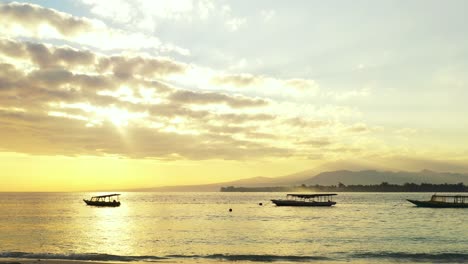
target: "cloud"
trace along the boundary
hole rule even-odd
[[[23,74],[23,72],[16,69],[13,65],[5,63],[0,63],[0,92],[3,90],[12,89],[15,85],[15,83],[19,81],[18,80],[22,78]]]
[[[364,88],[356,90],[351,90],[339,92],[333,91],[328,91],[324,92],[324,96],[332,98],[339,101],[342,100],[346,100],[355,97],[367,97],[371,94],[371,90],[368,86]]]
[[[225,94],[210,92],[196,92],[185,90],[180,90],[173,93],[169,98],[173,101],[181,103],[190,104],[226,104],[234,108],[254,107],[265,106],[269,103],[266,100],[260,99],[254,99],[242,96],[230,96]]]
[[[315,81],[306,79],[290,79],[283,82],[288,86],[297,89],[301,91],[314,91],[314,92],[318,91],[318,86]]]
[[[321,138],[316,138],[304,141],[301,141],[300,144],[301,144],[314,147],[321,147],[328,146],[332,144],[332,141],[328,138],[323,137]]]
[[[242,123],[253,121],[271,121],[276,119],[276,116],[268,114],[238,114],[230,113],[228,114],[222,114],[218,115],[218,118],[223,120],[227,123],[233,123],[237,124]]]
[[[82,65],[91,65],[95,63],[96,56],[92,52],[85,50],[79,50],[68,47],[52,47],[39,43],[35,43],[29,42],[23,43],[7,39],[0,39],[0,52],[4,55],[12,58],[32,61],[40,67],[44,68],[49,67],[56,67],[60,66],[65,67],[74,67]]]
[[[269,22],[274,18],[276,14],[275,10],[262,10],[260,13],[261,16],[264,22]]]
[[[237,31],[246,24],[247,18],[233,16],[231,8],[229,5],[210,0],[180,0],[166,1],[144,0],[118,0],[114,1],[110,0],[81,0],[83,4],[89,7],[91,12],[96,15],[105,20],[109,20],[128,28],[134,28],[143,30],[149,32],[156,32],[162,25],[168,21],[172,23],[179,22],[186,22],[193,24],[197,21],[205,21],[212,18],[221,19],[230,31]],[[265,10],[266,14],[261,13],[266,22],[274,16],[274,12]]]
[[[262,82],[262,77],[256,76],[249,74],[224,74],[226,75],[221,75],[213,77],[212,80],[213,83],[219,85],[224,85],[228,84],[237,87],[242,87],[252,85],[254,85]]]
[[[94,26],[92,21],[84,18],[77,18],[65,13],[59,12],[55,10],[41,7],[33,4],[12,2],[14,3],[0,4],[0,10],[2,25],[5,27],[13,27],[13,21],[25,27],[26,28],[33,29],[39,33],[41,24],[45,24],[57,30],[62,36],[75,36],[84,32],[92,30]]]
[[[135,75],[145,76],[147,78],[161,77],[173,74],[181,74],[189,67],[183,63],[179,63],[169,59],[157,57],[149,57],[135,56],[131,57],[122,55],[116,56],[107,56],[96,54],[86,50],[79,50],[68,47],[57,47],[36,43],[28,42],[24,43],[6,39],[0,39],[0,52],[4,55],[15,59],[30,60],[41,68],[51,68],[64,67],[71,69],[82,66],[88,70],[100,73],[106,73],[110,72],[122,79],[127,79]]]
[[[60,155],[115,155],[139,158],[174,159],[209,159],[213,158],[236,159],[258,156],[277,156],[290,155],[288,148],[272,147],[271,142],[258,142],[254,137],[273,138],[252,125],[240,126],[235,129],[226,124],[233,122],[240,124],[268,122],[276,117],[267,114],[229,113],[212,110],[195,110],[193,106],[211,104],[222,104],[234,109],[259,108],[269,105],[267,100],[213,92],[195,92],[178,88],[153,78],[162,78],[173,73],[183,72],[185,66],[170,60],[147,57],[107,56],[83,50],[11,40],[0,40],[0,57],[9,57],[14,64],[0,62],[0,121],[2,128],[0,135],[5,141],[0,142],[0,149],[33,154]],[[87,69],[86,73],[73,69]],[[223,130],[231,133],[223,136]]]
[[[92,13],[104,19],[108,19],[114,22],[124,25],[130,25],[134,28],[138,28],[151,32],[158,28],[161,20],[169,20],[176,21],[180,20],[191,21],[198,19],[205,20],[213,14],[216,8],[216,4],[209,0],[181,0],[165,1],[143,0],[129,1],[131,0],[120,0],[116,1],[110,0],[81,0],[85,5],[90,7]]]
[[[184,55],[188,55],[189,51],[180,47],[169,44],[162,43],[158,38],[139,33],[126,32],[122,30],[109,27],[101,21],[94,19],[73,16],[68,14],[33,4],[12,2],[14,3],[0,4],[0,22],[2,25],[0,32],[4,37],[26,37],[40,39],[44,40],[49,39],[58,39],[68,41],[85,45],[100,49],[127,49],[131,50],[140,49],[152,49],[161,52],[174,52]]]
[[[370,131],[371,129],[366,124],[362,123],[357,123],[350,126],[346,127],[346,131],[354,133],[366,133]]]
[[[71,119],[58,116],[42,116],[25,113],[9,113],[0,110],[0,122],[3,128],[0,134],[4,140],[0,141],[0,148],[12,151],[35,154],[52,155],[59,153],[65,155],[119,155],[137,158],[175,159],[185,158],[194,160],[207,159],[239,159],[259,157],[266,155],[272,156],[288,155],[288,150],[263,145],[258,143],[242,140],[237,140],[230,137],[224,137],[221,141],[219,136],[209,134],[201,135],[185,135],[164,132],[154,129],[136,126],[128,127],[124,136],[110,123],[105,123],[101,126],[91,127],[86,127],[78,120]]]
[[[239,30],[241,27],[245,25],[247,21],[246,18],[243,18],[236,17],[228,19],[225,23],[229,30],[234,32],[235,31]]]
[[[329,112],[335,109],[321,113],[321,108],[308,104],[300,105],[292,101],[285,104],[276,102],[286,95],[293,94],[299,98],[306,94],[313,94],[318,88],[316,81],[305,79],[279,79],[246,73],[236,74],[185,63],[167,57],[146,55],[136,52],[106,52],[89,45],[82,46],[92,34],[117,34],[117,38],[110,38],[105,41],[114,42],[120,37],[127,37],[126,32],[108,27],[100,21],[77,17],[35,5],[13,3],[0,5],[0,14],[8,14],[8,21],[0,17],[6,26],[0,31],[8,33],[0,41],[0,135],[0,150],[35,154],[58,155],[112,155],[139,158],[170,159],[230,159],[294,157],[301,158],[315,156],[319,148],[324,156],[335,151],[326,140],[326,133],[341,129],[338,122],[328,121]],[[138,42],[131,33],[125,41]],[[28,18],[22,21],[20,17],[21,12],[28,13]],[[97,45],[102,39],[98,38],[93,45]],[[231,87],[242,88],[233,92]],[[54,44],[47,43],[51,37]],[[163,45],[159,45],[158,50],[164,49]],[[47,25],[45,32],[41,25]],[[69,33],[68,27],[74,28]]]
[[[134,75],[138,75],[150,78],[160,77],[171,74],[178,74],[182,73],[186,70],[187,66],[181,63],[178,63],[168,59],[158,58],[131,57],[119,56],[114,56],[110,57],[104,57],[99,60],[99,69],[101,72],[112,71],[115,76],[122,79],[128,79]]]
[[[285,121],[288,125],[296,127],[305,128],[305,127],[310,128],[317,128],[330,125],[331,123],[332,122],[321,120],[307,120],[302,118],[296,117],[288,119]]]
[[[348,132],[355,133],[363,133],[376,132],[380,132],[384,131],[384,128],[381,126],[368,126],[367,124],[360,122],[347,126],[345,126],[344,130]]]

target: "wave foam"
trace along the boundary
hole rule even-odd
[[[12,258],[35,259],[55,259],[70,260],[93,261],[118,261],[122,262],[139,261],[154,261],[168,259],[186,258],[199,259],[206,259],[230,261],[241,261],[264,262],[286,261],[291,262],[305,262],[321,260],[322,261],[331,259],[325,257],[315,256],[292,256],[270,255],[235,255],[223,254],[201,255],[170,255],[162,257],[158,256],[123,256],[107,254],[90,253],[84,254],[63,254],[41,253],[11,252],[4,252],[0,254],[0,258]]]
[[[41,253],[37,253],[15,252],[0,252],[0,257],[5,258],[13,258],[36,259],[54,259],[71,260],[104,261],[121,261],[125,262],[134,261],[150,261],[168,259],[164,257],[152,256],[123,256],[108,254],[91,253],[85,254],[63,254]]]
[[[395,252],[368,252],[366,253],[360,253],[352,254],[352,257],[357,258],[387,259],[396,260],[404,260],[416,262],[439,262],[448,263],[446,262],[455,263],[465,263],[468,259],[468,253],[417,253]]]
[[[156,256],[124,256],[108,254],[91,253],[77,254],[63,254],[41,253],[11,252],[0,252],[0,258],[46,259],[76,260],[85,261],[111,261],[128,262],[135,261],[146,262],[144,261],[152,262],[160,260],[188,258],[195,259],[204,259],[230,261],[272,262],[282,261],[291,262],[299,262],[332,261],[337,259],[320,256],[306,256],[284,255],[257,255],[241,254],[237,255],[223,254],[199,255],[178,255]],[[394,252],[364,252],[362,253],[344,254],[339,259],[345,259],[348,261],[355,259],[373,259],[378,261],[378,259],[385,259],[404,262],[422,262],[465,263],[468,258],[468,253],[416,253]]]

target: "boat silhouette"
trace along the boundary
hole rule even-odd
[[[120,206],[121,202],[120,204],[119,198],[120,194],[109,194],[107,195],[96,196],[90,197],[92,198],[88,200],[84,199],[83,200],[87,205],[94,206],[116,207]]]
[[[464,195],[439,195],[433,194],[430,201],[423,201],[408,199],[406,200],[414,204],[419,207],[438,208],[468,208],[468,196]]]

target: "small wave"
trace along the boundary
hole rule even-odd
[[[15,252],[4,252],[0,253],[0,257],[5,258],[13,258],[36,259],[52,259],[71,260],[94,261],[120,261],[124,262],[137,261],[151,261],[168,259],[164,257],[152,256],[123,256],[108,254],[91,253],[83,254],[63,254],[41,253],[37,253]]]
[[[322,261],[331,260],[331,259],[319,256],[300,256],[264,255],[235,255],[223,254],[201,255],[170,255],[162,257],[154,256],[123,256],[107,254],[90,253],[86,254],[63,254],[41,253],[11,252],[0,253],[0,257],[5,258],[43,259],[57,259],[70,260],[93,261],[118,261],[122,262],[139,261],[155,261],[167,259],[187,258],[196,259],[206,259],[230,261],[240,261],[263,262],[272,262],[278,261],[299,262]]]
[[[292,262],[332,261],[337,259],[320,256],[307,256],[285,255],[258,255],[240,254],[236,255],[224,254],[198,255],[178,255],[156,256],[124,256],[108,254],[91,253],[77,254],[63,254],[41,253],[11,252],[0,252],[0,258],[46,259],[69,260],[92,261],[107,261],[130,262],[134,261],[147,262],[153,262],[162,260],[187,258],[194,259],[204,259],[230,261],[270,262],[277,262],[281,261]],[[346,259],[350,260],[355,259],[384,259],[397,261],[420,262],[465,263],[468,258],[468,254],[464,253],[415,253],[393,252],[366,252],[350,254],[343,253]]]
[[[210,255],[169,255],[166,257],[173,258],[199,258],[220,260],[233,261],[241,261],[264,262],[284,261],[295,262],[304,262],[320,260],[324,261],[327,260],[332,260],[328,258],[320,256],[296,256],[290,255],[286,256],[278,255],[244,255],[216,254]]]
[[[368,252],[366,253],[361,253],[351,254],[355,258],[370,258],[385,259],[402,260],[406,260],[416,262],[442,262],[461,263],[465,263],[468,259],[468,253],[416,253],[394,252]]]

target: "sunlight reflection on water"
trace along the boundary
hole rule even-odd
[[[468,210],[458,209],[429,209],[417,208],[406,202],[406,198],[424,199],[432,195],[421,193],[387,193],[383,194],[361,193],[340,193],[336,199],[337,207],[328,208],[276,207],[268,201],[272,198],[284,197],[282,193],[124,193],[121,197],[122,206],[115,208],[85,206],[82,198],[88,198],[93,194],[77,193],[32,193],[14,194],[0,193],[0,236],[1,252],[20,252],[70,254],[97,253],[124,256],[210,255],[215,254],[227,254],[301,256],[322,256],[336,258],[352,258],[353,254],[408,253],[457,253],[468,252]],[[259,206],[259,201],[265,205]]]

